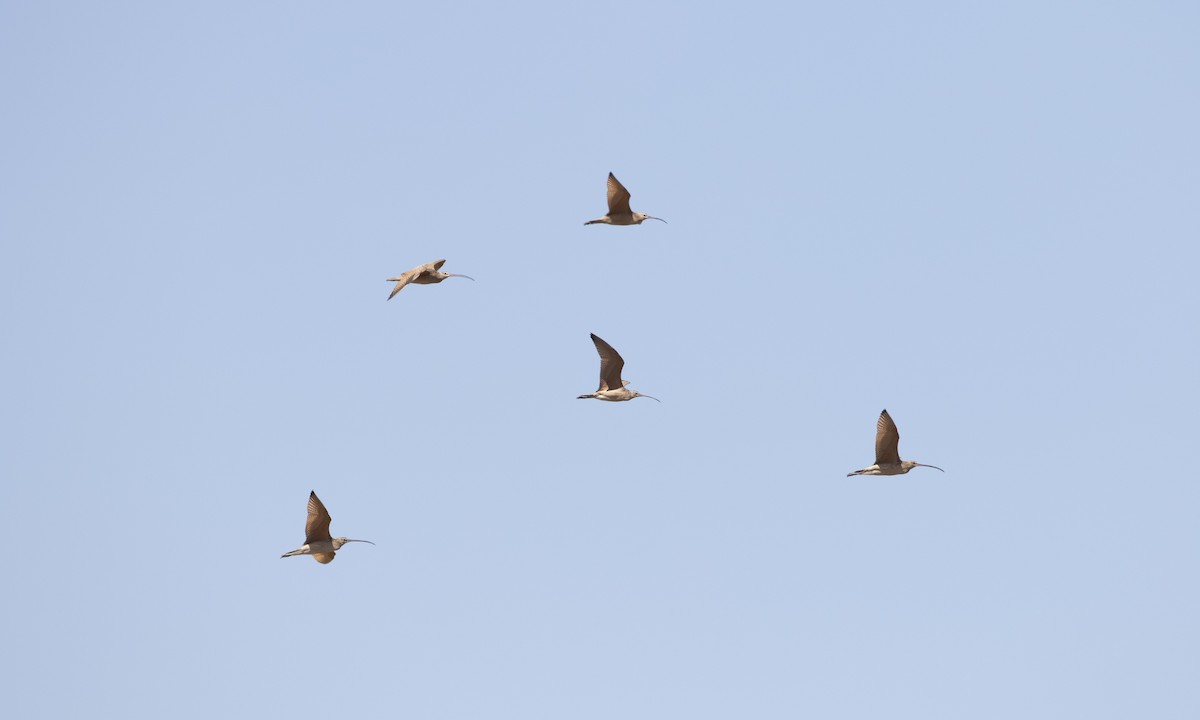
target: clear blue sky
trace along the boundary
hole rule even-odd
[[[699,4],[291,2],[0,3],[0,369],[0,466],[8,544],[0,596],[0,694],[11,718],[298,717],[555,720],[1200,718],[1200,536],[1195,425],[1200,304],[1200,9],[1188,2]],[[279,555],[300,545],[310,489],[330,507],[334,533],[377,542],[347,547],[330,566]],[[633,387],[663,400],[610,404],[574,399],[597,385],[593,331],[622,352]],[[881,478],[844,476],[872,462],[874,422],[883,407],[897,420],[902,456],[946,468]],[[637,227],[582,226],[603,212],[608,171],[631,189],[634,208],[669,220]],[[440,257],[469,280],[410,287],[389,303],[387,277]]]

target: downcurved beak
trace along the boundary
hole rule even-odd
[[[372,541],[362,540],[351,539],[347,539],[346,542],[361,542],[370,544],[375,545]]]
[[[655,400],[656,401],[661,403],[661,400],[652,396],[650,396],[643,394],[639,393],[637,397],[643,397]]]
[[[665,223],[666,224],[668,222],[660,218],[652,216],[647,216],[648,219],[653,219],[658,220]]]
[[[468,279],[474,281],[475,279],[469,276],[464,275],[460,274],[450,273],[445,274],[449,277],[460,277]]]
[[[925,464],[917,463],[916,464],[917,466],[933,468],[933,469],[937,469],[940,471],[945,472],[942,468],[935,466]]]

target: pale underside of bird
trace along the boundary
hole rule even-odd
[[[306,536],[305,544],[295,550],[284,554],[280,558],[301,555],[310,555],[318,562],[324,564],[331,562],[334,558],[336,551],[348,542],[361,542],[375,544],[371,541],[342,538],[332,538],[329,531],[331,517],[323,504],[316,495],[315,491],[311,491],[307,507]]]
[[[915,467],[930,467],[944,472],[941,468],[908,460],[901,461],[898,452],[899,433],[895,424],[885,408],[878,419],[875,445],[876,449],[876,460],[874,465],[854,472],[848,473],[847,477],[858,475],[896,475],[906,473]]]
[[[396,283],[387,300],[393,297],[409,284],[437,284],[449,277],[462,277],[474,281],[474,278],[465,275],[443,272],[439,270],[447,260],[441,259],[414,268],[396,277],[388,278],[387,281]]]
[[[640,224],[647,219],[654,219],[666,223],[666,221],[647,214],[630,211],[630,192],[609,172],[607,184],[608,213],[603,217],[584,223],[586,224],[633,225]]]
[[[614,402],[621,401],[627,401],[637,397],[646,397],[660,402],[657,398],[639,393],[627,388],[628,381],[621,378],[624,362],[620,355],[607,342],[592,333],[591,338],[601,359],[600,374],[600,383],[597,391],[590,394],[581,395],[576,399],[596,399]]]

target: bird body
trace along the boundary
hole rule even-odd
[[[905,474],[914,467],[922,466],[929,467],[933,467],[910,461],[903,461],[898,464],[876,464],[868,467],[848,474],[847,476],[862,475],[872,475],[877,476]]]
[[[615,389],[599,390],[592,394],[579,396],[577,399],[583,399],[592,398],[612,402],[627,401],[641,395],[624,387]]]
[[[329,531],[331,517],[323,504],[316,495],[314,491],[310,491],[306,524],[306,540],[304,545],[281,556],[281,558],[299,555],[310,555],[319,563],[326,564],[332,561],[337,550],[347,543],[352,542],[362,542],[374,544],[370,541],[344,538],[332,538]]]
[[[334,554],[344,544],[349,541],[343,538],[337,538],[324,541],[316,541],[312,543],[307,543],[296,550],[287,553],[280,557],[288,557],[298,555],[311,555],[314,559],[323,564],[330,562],[334,559]]]
[[[661,402],[656,398],[636,392],[627,388],[629,381],[621,379],[624,362],[620,355],[606,342],[594,334],[590,334],[591,338],[601,359],[600,378],[599,386],[596,392],[578,396],[577,399],[596,399],[612,402],[627,401],[639,397],[646,397]]]
[[[654,219],[666,223],[665,220],[647,214],[631,211],[629,203],[631,195],[610,171],[608,177],[607,184],[609,212],[605,216],[584,223],[584,224],[637,225],[648,219]]]
[[[388,278],[387,282],[394,282],[395,286],[388,298],[388,301],[409,284],[437,284],[449,277],[461,277],[475,281],[472,277],[451,273],[441,272],[440,269],[447,260],[441,259],[414,268],[396,277]]]
[[[877,421],[876,446],[876,461],[873,465],[847,474],[847,477],[858,475],[871,475],[876,476],[905,474],[915,467],[929,467],[945,472],[940,468],[935,466],[922,464],[909,460],[901,460],[898,453],[899,432],[896,426],[885,408]]]
[[[640,224],[646,219],[661,219],[640,213],[634,212],[629,213],[613,214],[608,214],[604,216],[584,223],[586,225],[590,224],[629,225],[635,225]]]

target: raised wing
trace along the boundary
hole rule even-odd
[[[443,266],[447,259],[440,259],[426,265],[427,269],[430,265],[432,270],[439,270]]]
[[[331,539],[329,528],[331,521],[331,517],[323,504],[316,495],[314,491],[310,491],[310,496],[308,504],[308,512],[306,526],[306,539],[304,543],[308,544],[319,541],[327,541]],[[331,553],[328,559],[332,559]]]
[[[895,424],[885,408],[881,414],[877,423],[876,446],[876,465],[900,464],[898,449],[899,433]]]
[[[624,362],[620,355],[606,342],[594,334],[590,334],[591,338],[601,359],[599,391],[622,388],[623,384],[621,378]]]
[[[622,184],[616,179],[614,175],[610,172],[608,176],[607,184],[609,215],[630,214],[630,194]]]

